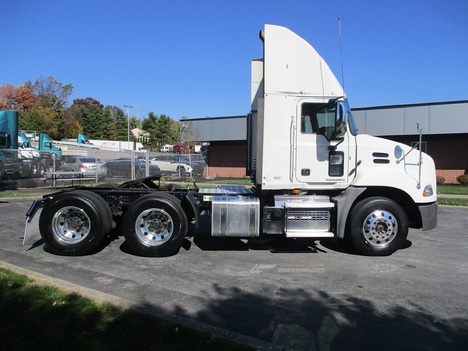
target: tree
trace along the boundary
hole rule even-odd
[[[177,123],[168,116],[163,114],[158,117],[157,115],[150,111],[147,118],[142,121],[142,128],[150,133],[150,144],[153,146],[160,146],[166,144],[172,144],[178,140],[178,127]]]
[[[79,106],[73,104],[70,108],[65,111],[64,116],[63,130],[62,133],[64,138],[76,138],[78,134],[83,133],[83,129],[82,118],[81,112]]]
[[[71,94],[74,87],[70,84],[65,85],[50,76],[46,78],[38,78],[35,83],[28,82],[16,88],[11,85],[5,86],[0,94],[2,103],[1,108],[12,108],[19,111],[19,128],[27,130],[34,130],[40,132],[45,132],[53,138],[60,139],[64,136],[64,110],[68,103],[68,98]]]
[[[84,99],[74,99],[72,107],[76,110],[78,115],[81,120],[81,124],[84,132],[88,138],[95,139],[106,139],[108,134],[103,111],[103,106],[98,100],[88,97]]]
[[[187,121],[186,117],[183,117],[181,121],[179,122],[179,126],[181,142],[182,142],[189,146],[190,150],[194,150],[195,146],[196,145],[200,142],[201,138],[201,130],[196,126],[191,123],[192,122]]]
[[[37,79],[34,84],[27,82],[26,84],[30,86],[32,91],[37,97],[37,101],[41,107],[48,107],[55,111],[63,111],[67,107],[68,103],[68,99],[73,92],[73,88],[72,84],[64,84],[60,82],[51,76],[45,77],[42,76]]]
[[[19,129],[36,131],[40,132],[44,132],[54,139],[61,139],[63,136],[62,132],[63,118],[61,113],[53,110],[47,107],[34,106],[36,107],[31,110],[19,112]]]
[[[32,92],[30,86],[26,84],[21,85],[17,87],[11,84],[7,84],[0,87],[0,109],[9,110],[23,111],[27,110],[32,109],[36,101],[36,98]]]

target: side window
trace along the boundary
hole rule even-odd
[[[11,139],[10,134],[4,133],[5,132],[0,132],[0,147],[5,148],[6,148],[10,147],[11,143]]]
[[[312,117],[309,115],[302,115],[301,132],[305,134],[312,134],[313,132],[312,121]]]
[[[304,134],[310,134],[314,133],[321,134],[329,138],[330,138],[335,128],[335,112],[336,104],[331,104],[303,103],[301,110],[301,132]]]

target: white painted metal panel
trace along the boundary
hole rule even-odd
[[[428,132],[430,134],[466,133],[468,133],[468,103],[462,103],[458,104],[454,104],[434,105],[430,106],[430,128]]]
[[[238,118],[228,118],[216,120],[212,120],[212,139],[210,139],[214,141],[233,140],[246,140],[246,121],[245,117],[240,117]]]
[[[411,107],[404,108],[404,117],[405,115],[404,124],[404,134],[409,135],[419,134],[417,127],[418,122],[420,126],[423,130],[423,133],[429,133],[429,106],[415,106]]]
[[[356,125],[360,134],[366,134],[366,111],[364,110],[360,110],[358,111],[353,111],[353,116],[355,120]]]
[[[366,134],[383,136],[386,135],[404,135],[404,110],[399,108],[392,108],[394,109],[370,110],[366,110]]]

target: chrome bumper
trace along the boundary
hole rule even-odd
[[[420,205],[419,206],[418,205],[421,216],[422,222],[422,230],[430,230],[436,228],[437,224],[438,203],[436,201],[435,203]]]

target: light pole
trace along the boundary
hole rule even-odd
[[[129,109],[132,109],[133,107],[134,106],[125,105],[124,106],[127,110],[127,140],[128,142],[127,147],[129,147],[130,137],[130,128],[129,113]]]
[[[129,109],[134,107],[128,105],[124,105],[125,108],[126,106],[127,112],[127,148],[125,149],[129,150],[130,148],[130,128],[129,113]],[[131,149],[132,154],[131,163],[131,180],[134,180],[135,178],[135,169],[133,153],[133,146]]]

